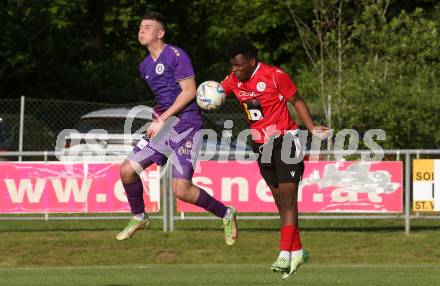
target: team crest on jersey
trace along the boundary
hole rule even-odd
[[[257,90],[261,92],[265,90],[266,89],[266,85],[265,83],[261,81],[262,82],[258,82],[256,86]]]
[[[164,71],[164,65],[162,63],[158,63],[160,64],[157,64],[155,70],[156,74],[161,75]]]

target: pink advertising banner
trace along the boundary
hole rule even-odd
[[[402,185],[403,171],[402,162],[380,162],[352,161],[332,162],[328,161],[314,162],[307,161],[303,178],[299,188],[298,203],[299,211],[305,213],[320,213],[324,212],[337,213],[402,213]],[[243,162],[231,161],[227,162],[207,161],[200,161],[193,178],[193,182],[226,204],[235,206],[239,212],[277,212],[270,190],[259,173],[258,165],[254,162]],[[177,212],[200,212],[205,210],[198,207],[177,200]]]
[[[66,213],[129,212],[130,210],[122,184],[119,177],[120,163],[43,163],[39,162],[31,163],[13,163],[1,162],[0,167],[0,213]],[[160,208],[160,195],[159,172],[157,166],[151,166],[141,176],[144,186],[144,198],[147,212],[158,212]]]

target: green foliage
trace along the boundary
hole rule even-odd
[[[351,126],[361,125],[365,128],[383,128],[387,133],[388,137],[383,146],[390,148],[436,148],[440,145],[439,136],[436,128],[440,123],[439,118],[433,115],[437,113],[440,100],[439,91],[439,71],[440,54],[438,47],[440,43],[438,22],[422,17],[423,10],[419,9],[410,14],[403,11],[398,15],[390,19],[385,19],[379,24],[371,14],[374,10],[378,15],[380,8],[373,5],[364,11],[361,21],[354,23],[354,31],[352,40],[361,44],[350,51],[353,57],[351,61],[360,64],[346,71],[348,85],[344,93],[347,104],[351,109],[349,113],[341,112],[343,125],[351,122]]]
[[[133,102],[143,100],[152,96],[138,76],[138,64],[148,52],[137,43],[137,29],[141,15],[149,10],[156,10],[166,14],[168,21],[167,41],[185,49],[192,58],[198,82],[210,79],[220,81],[229,72],[230,66],[225,51],[233,40],[242,37],[250,38],[260,50],[259,56],[262,61],[280,66],[287,71],[298,85],[300,92],[318,118],[325,118],[334,129],[354,128],[364,131],[371,128],[381,128],[387,132],[388,138],[382,145],[388,148],[437,148],[440,144],[440,134],[434,129],[440,124],[438,115],[440,66],[440,5],[434,1],[363,0],[359,1],[325,0],[246,1],[242,0],[122,1],[111,3],[104,1],[69,1],[63,0],[29,1],[6,0],[1,2],[0,53],[0,96],[4,98],[25,95],[29,97],[98,101],[112,103]]]
[[[439,22],[425,16],[426,12],[418,8],[411,12],[402,11],[394,17],[387,17],[386,1],[363,1],[359,10],[343,14],[358,15],[353,19],[343,18],[343,25],[341,29],[346,35],[341,39],[342,46],[341,50],[342,58],[340,65],[341,74],[338,73],[338,63],[336,59],[337,40],[333,21],[328,21],[321,27],[323,47],[318,47],[318,53],[322,48],[324,55],[321,59],[315,54],[312,58],[312,64],[303,68],[298,81],[300,88],[305,96],[316,100],[321,106],[321,112],[326,112],[328,95],[331,95],[333,127],[337,130],[348,128],[353,128],[363,132],[369,129],[381,128],[387,132],[387,140],[379,143],[386,148],[436,148],[440,145],[439,136],[436,128],[440,123],[440,119],[436,116],[440,102],[439,89],[439,64],[440,60],[439,43]],[[320,32],[311,28],[306,35],[309,42],[315,44]],[[318,7],[320,13],[324,15],[336,7]],[[437,8],[433,13],[437,20],[439,13]],[[341,90],[338,89],[338,79],[342,81]],[[322,65],[323,69],[322,82],[320,75]],[[321,94],[322,89],[325,93]]]

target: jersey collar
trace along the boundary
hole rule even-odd
[[[157,61],[160,57],[167,46],[167,44],[164,44],[164,45],[160,51],[159,52],[156,59],[154,59],[152,55],[151,54],[150,52],[150,56],[153,61],[153,62],[157,62]]]
[[[252,79],[260,67],[260,63],[259,62],[256,68],[249,79],[249,80]]]

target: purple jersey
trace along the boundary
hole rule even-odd
[[[155,62],[149,54],[140,65],[139,69],[141,77],[149,86],[156,98],[156,105],[154,109],[159,115],[166,111],[174,102],[178,96],[182,91],[178,81],[195,77],[194,71],[189,56],[181,49],[172,45],[166,44]],[[200,110],[194,98],[180,113],[175,115],[184,123],[189,121],[198,124],[202,125],[202,118]]]

